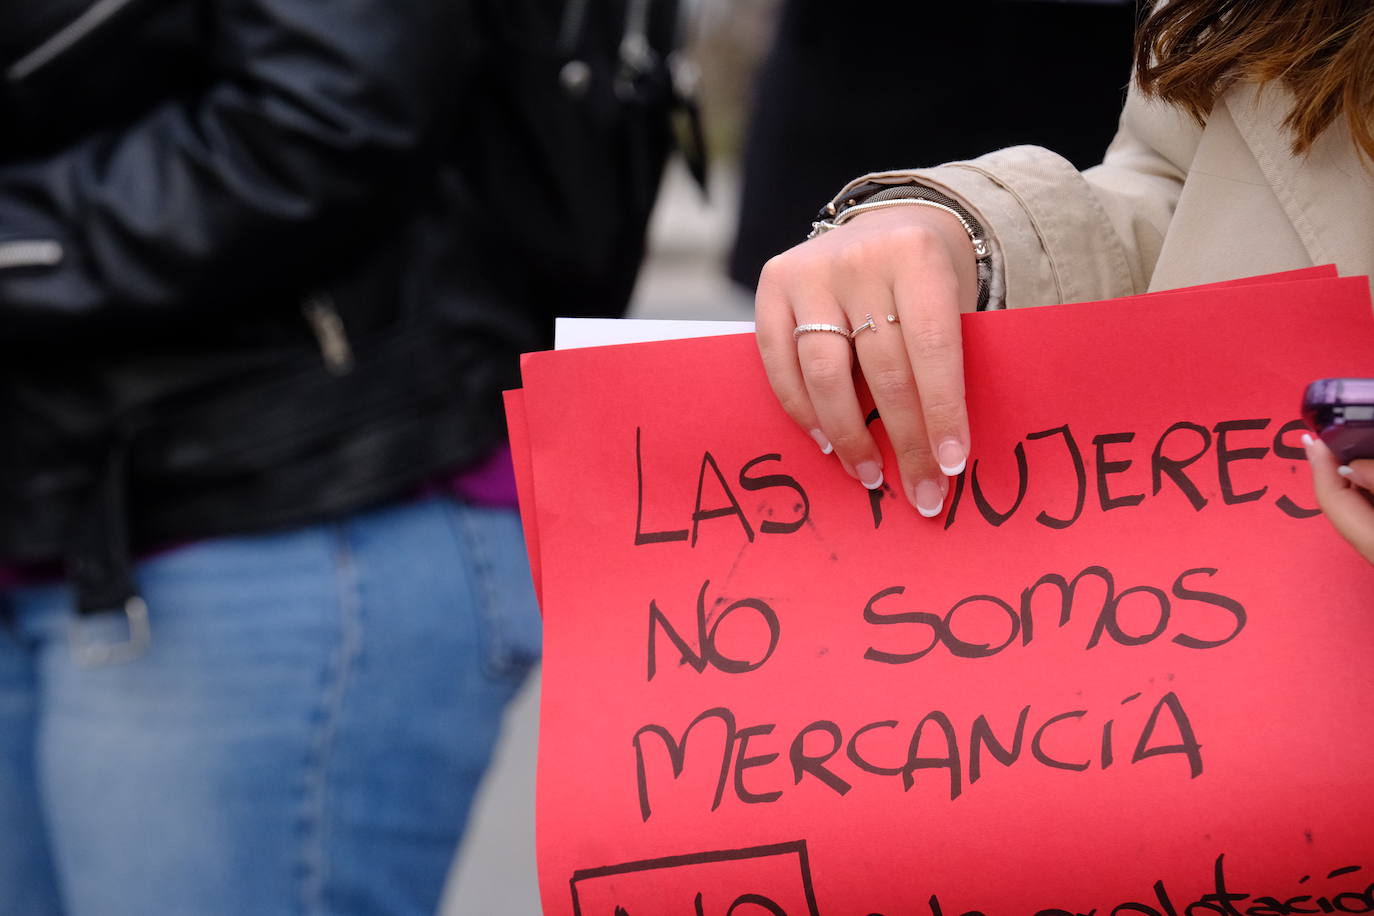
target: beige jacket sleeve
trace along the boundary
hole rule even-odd
[[[993,248],[992,296],[1010,308],[1103,299],[1145,292],[1201,133],[1199,126],[1177,109],[1144,99],[1132,89],[1122,114],[1118,131],[1101,164],[1082,173],[1049,149],[1030,146],[1012,147],[974,159],[921,170],[875,173],[854,181],[919,182],[957,199],[982,221]]]

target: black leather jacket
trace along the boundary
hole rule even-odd
[[[0,563],[65,560],[85,610],[118,605],[131,592],[129,556],[159,544],[312,522],[402,495],[424,478],[480,457],[503,435],[499,391],[518,384],[516,355],[548,345],[554,314],[615,314],[624,307],[642,251],[642,233],[668,143],[654,75],[612,94],[616,50],[597,47],[597,25],[624,24],[626,2],[565,4],[538,0],[0,0]],[[571,55],[592,60],[589,83],[575,99],[559,87],[559,72]],[[670,10],[649,17],[659,44],[673,27]]]

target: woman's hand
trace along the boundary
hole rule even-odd
[[[970,239],[956,217],[931,207],[900,205],[860,214],[847,223],[771,259],[762,270],[756,300],[757,339],[769,380],[784,409],[828,454],[832,449],[848,473],[872,490],[883,484],[883,458],[864,421],[852,368],[857,359],[896,455],[904,494],[921,515],[933,518],[942,511],[949,478],[963,471],[970,447],[964,388],[960,312],[975,310],[977,290],[976,262]],[[851,340],[829,330],[793,334],[796,327],[810,324],[858,330]]]
[[[1341,466],[1332,452],[1322,441],[1311,436],[1304,436],[1303,440],[1312,471],[1315,492],[1320,507],[1337,530],[1369,563],[1374,564],[1374,502],[1371,502],[1370,490],[1374,488],[1374,460],[1357,460],[1346,466]]]

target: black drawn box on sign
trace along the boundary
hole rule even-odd
[[[704,852],[577,870],[570,881],[574,916],[771,916],[818,916],[805,841],[798,841],[741,849]]]

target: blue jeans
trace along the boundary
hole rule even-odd
[[[539,654],[539,622],[517,518],[511,511],[474,508],[437,497],[311,528],[273,535],[222,539],[191,545],[140,563],[138,575],[151,626],[151,643],[141,657],[124,663],[82,668],[72,648],[73,626],[85,642],[119,639],[127,632],[121,615],[76,622],[66,586],[16,588],[0,595],[10,619],[0,630],[0,913],[16,916],[432,916],[500,724],[501,711]]]

